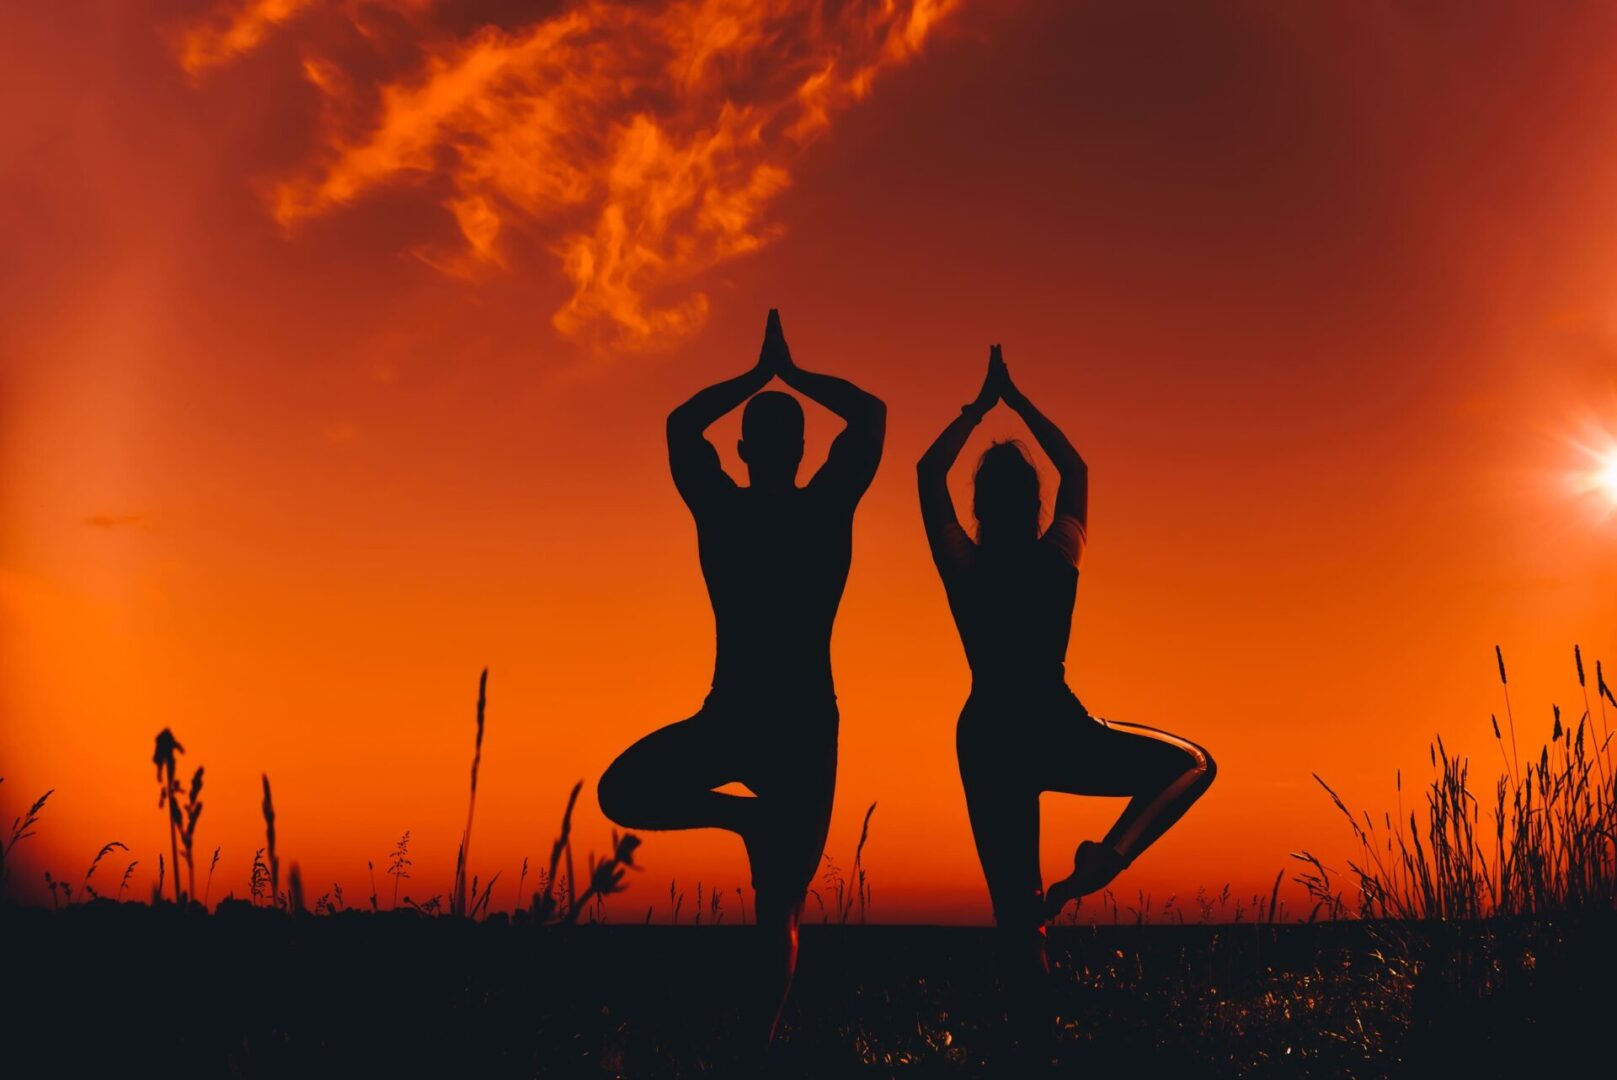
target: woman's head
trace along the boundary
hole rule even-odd
[[[1001,441],[993,444],[981,455],[974,476],[974,514],[978,523],[979,543],[993,544],[1037,538],[1040,509],[1039,475],[1018,441]]]

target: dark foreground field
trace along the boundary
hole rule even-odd
[[[55,913],[31,908],[0,911],[4,959],[4,1071],[9,1075],[299,1076],[701,1076],[725,1073],[738,991],[729,981],[751,945],[747,927],[590,926],[549,928],[382,913],[288,918],[274,911],[243,909],[212,916],[98,902]],[[1608,916],[1572,921],[1420,927],[1394,924],[1111,926],[1054,930],[1059,1020],[1045,1058],[1053,1075],[1521,1075],[1607,1057],[1613,1030],[1617,924]],[[805,930],[799,981],[769,1074],[794,1077],[1032,1075],[1040,1070],[1007,1042],[987,929],[813,926]]]

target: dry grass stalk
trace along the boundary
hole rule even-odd
[[[874,800],[867,810],[863,820],[860,837],[857,845],[853,871],[854,875],[855,894],[857,898],[860,922],[865,923],[870,892],[867,876],[862,863],[862,854],[868,839],[870,821],[877,804]],[[843,921],[847,921],[845,913]]]
[[[156,737],[153,759],[160,788],[159,808],[167,807],[172,863],[176,869],[174,884],[174,899],[177,904],[184,904],[177,869],[179,864],[178,837],[183,828],[182,810],[179,803],[180,785],[176,775],[177,765],[176,755],[185,751],[170,729],[165,727]]]
[[[263,793],[262,810],[265,821],[267,842],[269,879],[271,890],[271,900],[278,906],[282,906],[283,900],[279,889],[280,879],[279,862],[276,850],[274,821],[275,817],[270,783],[266,773],[261,775]]]
[[[260,848],[255,851],[250,873],[250,892],[251,902],[255,905],[264,898],[268,890],[270,882],[270,872],[268,864],[264,859],[265,849]]]
[[[97,853],[82,879],[81,890],[88,896],[93,898],[99,895],[94,888],[90,881],[100,861],[114,850],[122,850],[127,852],[127,846],[120,841],[113,841],[103,846]]]
[[[220,858],[221,847],[217,845],[211,859],[206,880],[203,904],[205,908],[208,906],[211,895],[211,880]]]
[[[543,878],[543,890],[536,893],[530,910],[535,919],[540,922],[548,921],[561,907],[554,894],[554,887],[559,864],[564,852],[570,852],[571,818],[584,783],[580,779],[571,791],[565,808],[560,830],[551,850],[548,869]],[[569,877],[569,900],[571,900],[571,878]]]
[[[9,878],[9,870],[6,866],[6,859],[20,841],[34,835],[33,827],[37,822],[45,804],[55,790],[51,789],[36,799],[27,812],[14,820],[9,839],[0,846],[0,896],[4,895],[7,882]]]
[[[137,859],[128,864],[121,878],[117,898],[118,902],[122,903],[122,896],[135,870],[139,864]]]
[[[385,873],[394,878],[393,898],[391,906],[395,910],[398,905],[400,881],[410,878],[409,867],[413,864],[409,856],[410,830],[407,829],[402,835],[395,848],[390,854],[390,863]]]
[[[480,674],[476,713],[476,732],[470,782],[470,792],[467,819],[457,855],[454,883],[450,901],[451,914],[464,915],[468,913],[468,902],[466,877],[481,755],[485,726],[486,688],[488,672],[486,667]]]

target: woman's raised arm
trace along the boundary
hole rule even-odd
[[[956,530],[964,537],[947,486],[947,476],[971,433],[989,409],[999,400],[1005,379],[997,345],[991,351],[988,370],[978,396],[962,408],[959,414],[946,426],[919,460],[917,466],[918,486],[923,521],[936,556],[947,535]]]

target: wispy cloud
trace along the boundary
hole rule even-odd
[[[552,251],[573,290],[552,320],[562,334],[581,339],[609,338],[622,347],[643,347],[688,334],[704,324],[709,302],[694,280],[713,265],[756,250],[782,234],[766,208],[787,185],[801,153],[845,109],[868,95],[881,72],[913,58],[961,0],[583,0],[526,23],[456,33],[435,18],[431,0],[360,6],[344,0],[236,0],[177,33],[177,61],[193,74],[223,66],[261,45],[276,29],[296,39],[304,78],[322,97],[325,121],[304,166],[270,184],[270,213],[288,230],[348,205],[379,189],[424,179],[434,186],[461,239],[448,251],[418,244],[416,254],[449,275],[473,278],[504,268],[518,236]],[[323,50],[335,19],[369,51],[364,63]]]
[[[195,78],[215,67],[226,65],[257,48],[274,29],[314,5],[318,0],[238,0],[220,4],[206,15],[178,30],[174,35],[176,58],[182,68]]]

